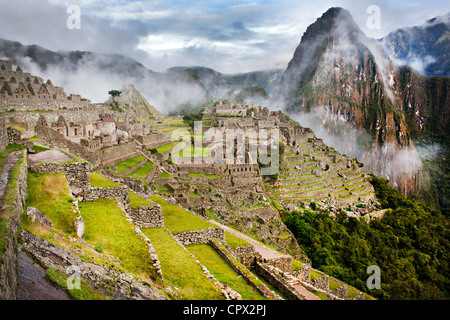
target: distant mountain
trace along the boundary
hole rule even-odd
[[[103,54],[79,51],[65,52],[56,52],[34,45],[25,46],[17,42],[0,39],[0,57],[8,59],[14,64],[22,66],[26,70],[45,78],[50,78],[57,84],[64,87],[69,91],[79,93],[95,102],[104,102],[108,97],[108,90],[119,89],[125,85],[132,84],[153,104],[163,113],[167,113],[183,105],[189,104],[194,105],[202,104],[211,99],[209,92],[199,80],[188,72],[170,73],[159,73],[148,69],[140,63],[128,57],[121,55]]]
[[[427,21],[426,23],[420,26],[399,29],[390,33],[386,37],[381,40],[381,44],[392,59],[398,64],[410,66],[426,76],[437,76],[450,77],[450,12],[445,15],[440,16]]]
[[[351,156],[355,156],[365,164],[366,171],[390,178],[393,185],[406,194],[417,191],[424,179],[418,179],[422,164],[414,143],[415,139],[423,135],[432,133],[444,135],[448,132],[449,110],[450,105],[448,99],[449,78],[427,78],[408,67],[398,67],[389,57],[377,41],[366,37],[354,21],[349,12],[341,8],[331,8],[307,28],[283,76],[277,91],[277,97],[284,100],[288,112],[303,125],[311,127],[326,143]]]
[[[199,80],[203,83],[208,91],[216,98],[221,98],[231,90],[236,94],[244,88],[253,87],[257,86],[263,88],[269,95],[273,94],[284,72],[282,69],[259,71],[237,74],[224,74],[209,68],[197,66],[193,66],[191,67],[175,67],[168,70],[170,72],[178,72],[187,71],[197,76]]]

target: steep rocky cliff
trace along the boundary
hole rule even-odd
[[[407,67],[397,67],[375,40],[367,38],[354,21],[348,11],[340,8],[331,8],[320,18],[306,30],[283,77],[278,92],[279,97],[284,98],[289,112],[300,117],[307,115],[308,124],[317,132],[323,131],[325,142],[328,135],[335,138],[341,136],[333,146],[338,144],[346,150],[340,150],[357,157],[365,164],[365,170],[391,179],[392,184],[407,194],[417,190],[415,178],[421,167],[421,162],[414,145],[414,139],[425,133],[437,130],[446,131],[448,126],[448,104],[447,100],[448,78],[426,78]]]

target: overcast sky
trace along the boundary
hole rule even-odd
[[[117,53],[127,55],[139,61],[154,71],[163,71],[169,67],[199,65],[213,68],[224,73],[232,73],[286,67],[306,28],[331,7],[339,6],[349,10],[356,22],[369,37],[379,38],[398,28],[423,24],[426,20],[449,12],[449,0],[422,1],[414,0],[381,1],[373,0],[231,0],[129,0],[0,0],[0,38],[18,41],[24,44],[36,44],[52,50],[84,50],[105,53]],[[69,29],[66,24],[69,17],[67,9],[71,4],[80,7],[80,29]],[[368,29],[367,22],[372,15],[366,11],[371,4],[380,7],[380,29]]]

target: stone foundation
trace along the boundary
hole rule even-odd
[[[155,205],[153,206],[141,206],[138,208],[132,208],[129,215],[135,225],[140,228],[148,228],[165,227],[164,222],[164,218],[162,210],[160,205]]]
[[[225,242],[225,232],[221,229],[217,229],[210,227],[211,228],[201,230],[191,231],[182,232],[174,235],[177,240],[185,246],[190,244],[194,244],[201,243],[205,244],[209,243],[212,239],[218,239],[223,242]]]

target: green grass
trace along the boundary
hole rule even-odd
[[[162,273],[165,281],[179,289],[178,293],[181,294],[182,298],[188,300],[223,300],[224,298],[221,294],[206,277],[200,267],[191,256],[191,255],[178,245],[176,242],[164,228],[152,228],[150,229],[142,229],[142,231],[151,241],[157,253],[161,266]]]
[[[37,153],[39,153],[45,151],[52,150],[49,148],[38,144],[34,144],[32,149]]]
[[[223,178],[219,175],[215,174],[210,174],[194,173],[189,173],[189,177],[205,177],[209,179],[216,179]]]
[[[9,219],[11,215],[14,210],[14,207],[17,196],[16,194],[17,184],[16,180],[17,180],[19,173],[21,164],[25,161],[24,157],[22,153],[14,166],[9,173],[9,179],[4,192],[3,197],[1,200],[3,207],[0,211],[0,219],[10,220]],[[6,157],[5,160],[6,162]]]
[[[314,290],[311,290],[311,293],[315,294],[316,296],[320,298],[320,300],[329,300],[329,298],[322,292]]]
[[[132,191],[128,191],[130,199],[130,202],[131,208],[137,208],[140,206],[149,206],[153,205],[153,203],[137,195],[133,192]]]
[[[173,193],[169,187],[164,185],[160,185],[156,183],[153,183],[152,186],[156,189],[158,193],[162,194],[166,194],[169,195]]]
[[[154,167],[154,163],[150,161],[147,161],[146,163],[138,168],[128,175],[126,176],[129,177],[135,178],[139,179],[143,179],[146,176],[152,171]]]
[[[188,157],[186,156],[194,157],[198,157],[205,156],[205,157],[209,156],[211,149],[210,147],[198,147],[190,145],[187,145],[186,147],[178,152],[174,153],[173,156],[178,157]],[[190,154],[189,152],[190,149]]]
[[[293,259],[292,262],[292,267],[293,271],[299,271],[304,268],[304,265],[298,261]]]
[[[91,172],[90,174],[89,172],[91,188],[92,187],[99,187],[103,188],[114,187],[121,187],[121,185],[113,181],[104,175],[100,173],[95,173]]]
[[[143,160],[145,159],[145,156],[141,155],[140,155],[138,156],[137,156],[121,162],[115,165],[114,167],[117,167],[117,170],[116,170],[119,174],[128,169],[138,164]]]
[[[8,221],[9,220],[4,220],[0,219],[0,264],[2,263],[2,259],[4,251],[7,245],[7,242],[6,235],[8,231],[8,225],[7,227]]]
[[[211,272],[217,280],[223,284],[227,284],[230,288],[241,294],[243,300],[261,300],[265,298],[255,288],[248,284],[246,280],[238,275],[221,257],[212,247],[206,244],[195,244],[187,246],[187,248],[200,262],[203,265]]]
[[[45,273],[48,278],[54,283],[65,290],[71,297],[77,300],[111,300],[111,298],[94,291],[87,282],[80,278],[80,288],[68,289],[67,284],[67,280],[69,276],[62,272],[54,269],[48,268]]]
[[[322,277],[322,275],[315,271],[316,270],[310,269],[310,278],[311,280]]]
[[[41,211],[48,218],[53,222],[54,228],[68,234],[74,235],[75,231],[74,230],[73,223],[76,219],[76,215],[72,210],[72,204],[73,200],[69,193],[67,182],[63,174],[42,174],[31,172],[29,172],[27,181],[28,185],[28,191],[26,199],[26,207],[34,207]],[[32,223],[27,220],[21,223],[26,225]]]
[[[172,178],[172,175],[168,173],[164,172],[160,172],[162,173],[156,178]]]
[[[79,204],[80,211],[85,223],[85,238],[88,243],[102,249],[103,253],[110,254],[121,261],[121,266],[127,271],[144,279],[148,277],[156,279],[156,273],[149,258],[148,247],[145,241],[136,235],[133,224],[127,221],[122,211],[117,205],[115,200],[100,199],[92,202],[83,202]]]
[[[339,282],[336,281],[331,278],[329,280],[329,289],[333,291],[337,289],[342,286]]]
[[[226,243],[228,244],[231,249],[235,249],[239,247],[243,247],[251,245],[250,244],[250,243],[228,232],[226,232],[225,235],[226,239]]]
[[[3,167],[5,164],[6,163],[8,154],[13,151],[22,150],[26,148],[25,146],[20,145],[8,144],[5,149],[5,150],[0,153],[0,172],[2,171]]]
[[[174,147],[180,143],[175,141],[159,147],[157,148],[156,149],[157,153],[162,154],[164,154],[172,150]]]
[[[165,133],[171,132],[176,130],[181,129],[188,130],[188,131],[192,128],[188,127],[168,127],[166,128],[157,128],[158,131]]]
[[[149,197],[149,199],[156,203],[160,204],[164,215],[165,226],[174,234],[186,231],[200,230],[205,229],[210,227],[217,228],[217,226],[189,212],[182,208],[177,205],[170,204],[165,200],[159,196],[154,195]]]
[[[190,191],[190,197],[192,198],[196,198],[201,196],[195,192],[191,190]]]

